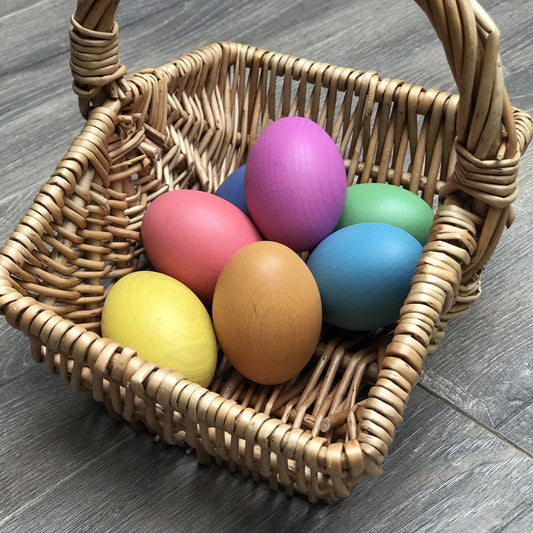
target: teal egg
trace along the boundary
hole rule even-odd
[[[388,224],[402,229],[413,236],[423,245],[427,243],[429,231],[433,221],[434,213],[431,207],[417,195],[403,188],[383,183],[367,183],[352,185],[347,188],[347,195],[344,209],[336,229],[359,223],[372,222]]]
[[[322,304],[324,321],[331,325],[345,329],[359,331],[372,330],[393,324],[399,317],[400,310],[409,292],[417,261],[422,251],[422,246],[412,235],[401,229],[391,225],[379,223],[360,223],[343,228],[331,234],[315,248],[308,259],[307,264],[314,277],[319,289]]]

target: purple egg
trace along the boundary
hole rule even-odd
[[[296,251],[310,250],[327,236],[334,231],[343,211],[347,192],[346,173],[342,155],[333,140],[324,129],[311,120],[301,117],[285,117],[272,122],[259,136],[250,150],[246,163],[244,184],[246,203],[253,220],[266,239],[282,243]]]

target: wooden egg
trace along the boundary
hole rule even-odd
[[[263,241],[250,244],[240,249],[228,262],[222,271],[215,287],[212,310],[215,329],[220,344],[228,359],[239,372],[254,382],[269,385],[282,383],[295,377],[309,361],[318,343],[322,321],[322,310],[319,290],[313,276],[302,259],[288,247],[277,242]]]
[[[250,149],[246,164],[244,182],[245,200],[253,221],[265,239],[282,243],[296,251],[310,250],[335,229],[345,205],[347,184],[343,157],[333,140],[325,130],[316,123],[304,117],[291,116],[281,118],[268,125],[260,134]]]
[[[417,195],[403,188],[384,183],[365,183],[353,185],[347,188],[347,194],[345,206],[336,229],[359,223],[368,223],[372,222],[392,225],[402,229],[410,234],[418,240],[423,247],[427,242],[430,229],[433,222],[434,213],[431,207]]]
[[[244,188],[245,165],[242,165],[229,175],[223,181],[216,191],[215,195],[225,199],[237,207],[249,217],[250,215],[246,202]]]
[[[344,329],[362,331],[384,327],[392,324],[398,319],[401,307],[409,292],[416,265],[422,251],[422,246],[415,237],[398,227],[380,223],[361,223],[345,227],[335,232],[322,241],[310,255],[307,264],[317,283],[321,294],[325,322]]]
[[[156,365],[175,370],[190,380],[204,386],[208,385],[214,374],[217,362],[217,343],[211,319],[205,307],[193,292],[182,283],[165,274],[149,271],[138,271],[126,275],[113,285],[108,294],[104,303],[101,322],[102,335],[122,345],[136,350],[139,356]]]
[[[206,304],[210,304],[218,275],[229,258],[241,247],[262,238],[252,221],[237,207],[225,199],[203,191],[182,189],[166,192],[154,200],[147,209],[143,218],[141,229],[143,243],[148,257],[156,270],[173,277],[185,284]]]

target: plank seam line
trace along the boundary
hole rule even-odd
[[[508,444],[532,460],[533,460],[533,454],[524,448],[514,442],[500,432],[476,418],[460,407],[454,404],[446,398],[437,393],[419,382],[418,386],[427,393],[444,403],[460,414],[464,416],[496,437],[500,440]]]

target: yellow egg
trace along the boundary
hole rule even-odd
[[[269,385],[282,383],[295,377],[309,361],[318,343],[322,321],[322,310],[319,290],[312,274],[302,259],[288,247],[276,242],[262,241],[247,245],[239,250],[224,267],[216,285],[213,300],[213,319],[217,336],[223,351],[235,368],[246,377],[258,383]]]
[[[182,283],[167,275],[149,271],[141,271],[128,274],[122,278],[110,289],[103,306],[101,323],[102,335],[120,344],[136,350],[138,355],[157,366],[173,369],[190,380],[206,387],[214,375],[217,359],[217,344],[213,326],[207,310],[195,294]]]

